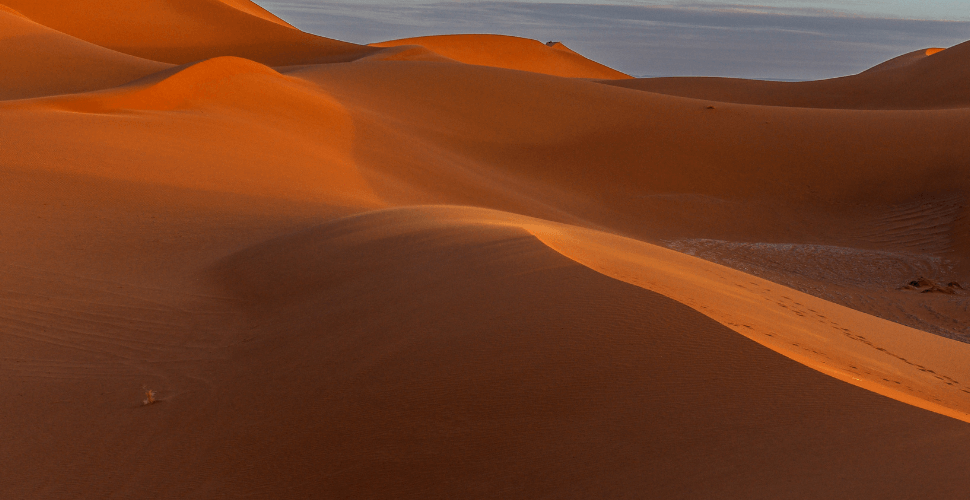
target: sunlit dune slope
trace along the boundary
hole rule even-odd
[[[253,339],[233,349],[234,383],[247,388],[248,415],[273,414],[270,420],[257,419],[250,433],[262,436],[262,453],[280,452],[298,465],[285,474],[294,484],[320,470],[344,470],[319,486],[326,496],[362,495],[371,497],[662,496],[754,498],[849,496],[872,498],[923,493],[939,497],[961,490],[967,426],[884,398],[824,376],[749,341],[677,301],[600,276],[552,252],[519,226],[525,221],[514,216],[445,207],[375,213],[342,220],[253,247],[228,258],[215,268],[228,289],[243,301],[254,322]]]
[[[371,44],[376,47],[392,47],[414,45],[421,46],[450,59],[471,64],[527,71],[565,77],[601,79],[627,79],[629,76],[586,58],[558,43],[551,46],[534,40],[516,37],[499,35],[440,35],[404,39]]]
[[[970,322],[964,291],[944,297],[900,288],[910,271],[929,269],[951,280],[970,281],[969,108],[953,104],[963,89],[919,93],[963,76],[967,44],[843,80],[845,93],[767,94],[765,105],[732,103],[603,85],[603,68],[563,48],[509,37],[432,37],[388,47],[359,47],[302,34],[246,0],[92,0],[79,3],[13,0],[26,18],[2,11],[0,20],[48,36],[33,47],[89,51],[101,60],[140,61],[86,43],[176,64],[108,88],[0,102],[0,353],[0,444],[0,497],[294,498],[957,498],[967,490],[970,464],[970,346],[875,317],[894,310],[905,324]],[[753,276],[756,267],[724,267],[659,245],[695,252],[710,248],[774,265],[775,282]],[[837,283],[852,299],[801,293],[780,283]],[[917,262],[889,272],[872,255]],[[840,106],[772,105],[809,97]],[[884,302],[863,298],[878,281]],[[157,390],[157,403],[142,404],[146,389]],[[776,248],[798,249],[772,261]]]
[[[457,63],[458,61],[451,59],[420,45],[399,45],[383,48],[379,51],[357,60],[360,61],[419,61],[452,62]]]
[[[4,137],[21,145],[16,149],[5,149],[0,154],[6,164],[22,168],[62,172],[187,188],[362,206],[375,206],[378,202],[355,166],[352,149],[354,131],[351,118],[338,102],[303,81],[286,77],[263,65],[242,58],[222,57],[165,71],[116,89],[93,93],[12,102],[1,108],[6,118],[2,126]],[[73,158],[69,163],[53,160],[64,155]],[[40,153],[41,157],[25,155],[30,150]]]
[[[958,107],[970,107],[970,92],[965,83],[970,77],[970,41],[942,51],[922,50],[901,56],[856,75],[826,80],[806,82],[777,82],[723,78],[663,78],[641,79],[608,83],[638,90],[716,101],[780,106],[845,109],[936,109]]]
[[[968,110],[892,111],[833,110],[736,105],[695,100],[613,88],[592,83],[496,69],[432,63],[361,63],[336,67],[307,68],[287,74],[318,83],[345,105],[356,118],[357,163],[381,197],[396,203],[456,203],[490,207],[565,222],[603,227],[650,241],[674,243],[686,251],[701,243],[721,244],[719,254],[775,246],[794,250],[785,254],[739,256],[741,262],[756,263],[767,257],[792,280],[776,273],[771,278],[910,326],[966,336],[959,325],[969,320],[965,299],[906,295],[896,289],[924,274],[943,283],[970,279],[970,220],[967,216],[970,176],[964,161],[970,151],[961,134],[970,124]]]
[[[444,149],[455,157],[463,157],[468,167],[499,170],[529,181],[528,185],[551,184],[598,203],[621,205],[636,202],[632,197],[657,193],[690,193],[730,199],[782,200],[787,203],[884,202],[910,198],[924,193],[970,189],[970,180],[963,166],[969,145],[959,140],[970,117],[968,110],[873,112],[787,108],[722,104],[709,110],[709,102],[619,89],[590,82],[470,66],[429,62],[414,63],[364,62],[347,65],[319,66],[286,73],[317,84],[359,117],[358,128],[363,134],[369,126],[390,128],[410,136],[399,144],[390,132],[383,145],[370,135],[360,135],[360,155],[401,148],[420,156],[425,169],[454,161],[454,157],[433,160]],[[384,158],[394,170],[410,156],[401,154],[402,159]],[[451,183],[436,182],[446,190]],[[873,186],[874,177],[884,181]]]
[[[147,59],[176,64],[182,64],[218,56],[239,56],[266,64],[277,65],[346,61],[371,53],[374,49],[307,34],[293,28],[248,0],[92,0],[65,2],[57,0],[2,0],[6,4],[39,24],[106,48]]]
[[[0,273],[4,353],[18,361],[3,364],[2,402],[18,411],[6,412],[0,436],[18,454],[2,454],[3,496],[134,496],[149,498],[274,495],[391,498],[578,496],[717,496],[721,498],[779,498],[790,492],[821,496],[949,498],[964,487],[966,425],[847,385],[769,351],[678,302],[594,272],[558,254],[530,234],[547,224],[509,214],[447,207],[379,212],[319,224],[305,216],[332,217],[325,210],[291,209],[274,201],[97,179],[37,173],[6,175],[4,233],[23,236],[0,241],[7,258]],[[141,407],[141,383],[158,391],[159,403]],[[69,252],[54,245],[74,237],[85,243]]]
[[[39,25],[0,5],[0,99],[14,99],[80,92],[114,87],[152,73],[165,69],[168,65],[131,56],[103,48]]]
[[[630,234],[657,239],[700,237],[747,241],[824,243],[921,252],[969,249],[964,205],[957,202],[954,217],[939,221],[932,234],[918,235],[919,228],[900,227],[887,242],[870,241],[863,230],[870,220],[902,203],[970,195],[970,174],[964,166],[970,149],[961,132],[970,126],[970,110],[872,112],[719,104],[708,110],[710,102],[621,89],[589,82],[487,68],[435,63],[385,63],[375,62],[300,70],[289,75],[318,83],[357,116],[357,159],[362,168],[378,172],[371,184],[399,203],[457,201],[574,222],[562,213]]]
[[[970,119],[966,110],[868,112],[732,105],[685,99],[524,72],[442,62],[372,62],[306,67],[280,75],[268,67],[227,57],[169,72],[112,91],[8,104],[2,133],[19,147],[0,150],[0,158],[7,164],[187,187],[361,206],[425,203],[452,203],[483,206],[560,221],[599,227],[653,241],[705,238],[732,242],[816,244],[894,252],[911,252],[953,260],[953,271],[933,279],[964,281],[970,270],[964,258],[970,243],[964,198],[970,190],[963,133]],[[944,202],[942,215],[918,207]],[[894,288],[920,276],[901,276]],[[872,227],[885,227],[885,234],[872,234]]]

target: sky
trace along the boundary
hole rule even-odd
[[[929,47],[947,47],[970,40],[970,7],[967,0],[810,0],[764,0],[739,4],[709,1],[639,0],[542,0],[529,2],[393,0],[255,0],[259,4],[302,30],[358,44],[433,34],[470,33],[497,33],[550,41],[559,41],[588,57],[635,76],[718,76],[791,80],[821,79],[856,73],[898,55]]]

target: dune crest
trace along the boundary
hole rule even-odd
[[[959,499],[970,487],[970,145],[969,42],[931,55],[921,49],[849,78],[792,84],[715,79],[632,80],[557,43],[491,35],[432,36],[361,47],[303,33],[247,0],[9,0],[14,10],[0,9],[0,67],[0,112],[0,498],[759,498]]]
[[[289,28],[297,29],[291,25],[270,12],[249,0],[220,0],[221,2],[234,8],[260,18]]]
[[[421,45],[399,45],[385,48],[371,55],[366,56],[356,61],[358,62],[371,61],[417,61],[440,62],[459,62],[437,53]]]
[[[271,94],[260,86],[277,86],[288,79],[265,65],[241,58],[225,56],[173,68],[151,75],[117,88],[98,93],[51,99],[64,109],[93,113],[117,110],[162,110],[185,109],[193,105],[206,106],[222,103],[229,103],[241,108],[246,106],[255,91],[265,94]]]
[[[28,129],[4,128],[5,136],[20,141],[22,151],[33,149],[44,156],[62,154],[66,147],[74,159],[71,163],[43,162],[44,170],[208,191],[244,194],[342,206],[374,207],[383,205],[360,174],[353,156],[354,125],[350,116],[340,103],[307,82],[284,76],[264,65],[241,58],[221,57],[167,70],[121,87],[89,93],[10,102],[0,109],[14,120],[44,124],[49,133],[63,134],[70,139],[51,149],[42,135],[31,133]],[[145,157],[132,144],[148,145],[162,154]],[[16,162],[12,151],[2,151],[0,157]],[[115,153],[105,158],[105,146]]]
[[[0,82],[0,100],[17,99],[82,92],[110,88],[165,69],[168,65],[131,56],[94,45],[42,26],[13,10],[0,5],[0,66],[4,67]]]
[[[896,109],[945,109],[970,107],[970,92],[963,83],[970,77],[970,42],[965,42],[946,50],[924,49],[900,56],[856,75],[818,81],[802,82],[780,82],[719,78],[657,78],[604,82],[612,85],[670,95],[732,103],[792,107],[887,110]]]
[[[0,4],[0,11],[17,16],[22,18],[27,19],[24,15],[17,11],[3,4]]]
[[[104,0],[65,3],[59,0],[4,0],[7,4],[39,24],[100,46],[146,59],[175,64],[183,64],[219,56],[239,56],[270,65],[282,65],[349,61],[373,52],[371,48],[311,35],[292,28],[248,0]]]
[[[939,486],[944,497],[964,482],[946,479],[966,460],[960,446],[966,424],[916,409],[833,379],[757,345],[703,316],[705,311],[592,272],[537,242],[532,233],[564,243],[585,239],[565,227],[502,212],[441,206],[403,208],[356,215],[258,244],[227,257],[210,270],[227,291],[240,298],[259,326],[250,345],[240,347],[235,359],[260,360],[267,366],[296,366],[290,376],[272,376],[265,391],[274,406],[311,387],[329,406],[311,426],[327,446],[317,448],[267,425],[260,426],[305,463],[354,466],[322,487],[331,496],[365,492],[367,496],[442,497],[546,494],[567,497],[577,488],[617,496],[751,497],[751,490],[796,491],[811,496],[885,496]],[[308,419],[312,412],[295,408],[275,425],[283,429]],[[427,454],[418,463],[396,464],[393,458],[416,448]],[[616,256],[614,242],[593,237],[586,241],[603,244],[593,251]],[[339,321],[345,308],[370,312],[365,318]],[[913,432],[923,433],[935,446],[907,445]],[[351,290],[355,303],[334,302],[340,290]],[[871,454],[873,437],[888,448],[886,454]],[[413,313],[416,302],[430,305],[436,313]],[[892,488],[883,480],[887,468],[896,471]],[[654,278],[670,279],[659,261]],[[353,376],[342,376],[333,368],[336,360]],[[375,466],[383,471],[379,481],[368,480]],[[287,385],[290,378],[306,381],[298,389]],[[399,295],[403,285],[417,294]],[[274,346],[270,360],[259,355]],[[310,385],[321,379],[332,381],[325,386]],[[415,422],[432,422],[407,430]],[[256,380],[242,373],[237,380]]]
[[[555,46],[548,46],[535,40],[501,35],[440,35],[403,39],[370,44],[375,47],[393,47],[405,45],[418,45],[450,59],[469,64],[527,71],[557,76],[576,78],[609,79],[623,79],[629,76],[588,59],[568,49],[560,43]]]

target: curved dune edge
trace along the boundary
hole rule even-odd
[[[0,82],[0,100],[22,99],[92,91],[111,88],[168,68],[167,64],[140,58],[98,46],[38,24],[14,10],[0,4],[0,66],[5,74]]]
[[[295,27],[258,5],[249,0],[219,0],[223,3],[231,7],[259,18],[288,28],[295,29]]]
[[[604,84],[668,95],[733,103],[802,108],[879,110],[916,110],[965,108],[970,107],[970,94],[964,84],[970,74],[970,41],[945,49],[938,48],[920,49],[885,61],[858,74],[816,81],[786,82],[710,77],[676,77],[650,78],[603,82]]]
[[[871,316],[723,266],[654,245],[604,232],[486,209],[446,206],[397,208],[431,213],[436,220],[475,224],[512,226],[524,229],[561,255],[604,275],[660,294],[691,307],[736,332],[795,361],[845,382],[907,404],[970,423],[970,368],[962,361],[970,355],[970,345],[947,339]]]
[[[599,79],[630,79],[630,76],[585,57],[557,42],[552,45],[547,45],[535,40],[503,35],[489,35],[458,34],[409,38],[369,44],[371,47],[388,48],[407,46],[421,46],[445,58],[468,64],[526,71],[563,77]]]
[[[265,65],[229,55],[162,71],[120,87],[96,92],[5,102],[1,108],[12,120],[21,119],[26,130],[61,130],[61,136],[70,138],[71,162],[49,162],[38,169],[50,171],[166,186],[343,205],[365,209],[386,207],[360,172],[352,153],[356,130],[350,112],[336,99],[303,81],[282,75]],[[45,140],[25,133],[21,136],[24,142]],[[144,155],[142,151],[164,151],[162,155]],[[115,154],[104,155],[106,148]]]
[[[57,0],[3,0],[12,8],[37,23],[57,31],[102,47],[142,58],[172,64],[183,64],[219,56],[237,56],[272,65],[291,65],[332,62],[347,62],[375,52],[373,48],[313,35],[300,31],[249,0],[102,0],[93,5],[89,2],[64,2]]]
[[[908,404],[970,423],[970,394],[963,389],[970,388],[970,371],[958,360],[970,353],[970,346],[868,315],[738,271],[659,247],[609,234],[591,235],[588,230],[569,228],[563,232],[536,230],[532,234],[559,253],[602,274],[661,294],[696,309],[729,328],[793,360],[848,383]]]
[[[20,17],[24,19],[29,19],[18,11],[7,6],[1,3],[0,4],[0,11],[4,12]]]

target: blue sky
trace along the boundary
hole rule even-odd
[[[422,0],[358,0],[337,2],[326,0],[255,0],[260,4],[305,31],[360,44],[422,35],[460,33],[499,33],[562,43],[587,56],[635,76],[720,76],[780,79],[820,79],[856,73],[892,57],[921,48],[952,46],[970,39],[970,7],[967,0],[914,1],[910,0],[813,0],[771,0],[741,5],[710,1],[574,0],[516,2],[474,1],[431,2]]]

